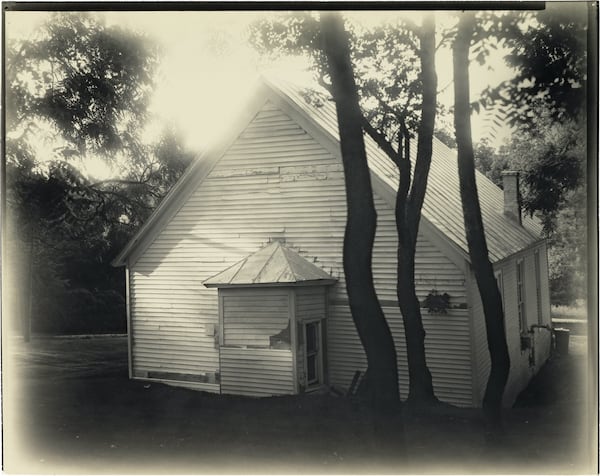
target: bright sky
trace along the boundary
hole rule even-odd
[[[105,14],[109,22],[144,32],[161,44],[164,53],[158,74],[158,83],[151,105],[151,111],[161,122],[172,123],[179,129],[190,148],[200,150],[226,128],[262,70],[273,69],[283,76],[297,77],[302,66],[297,60],[282,61],[275,65],[264,64],[258,54],[247,44],[247,29],[250,22],[265,14],[260,12],[110,12]],[[482,89],[510,77],[510,70],[498,59],[483,67],[475,65],[471,68],[471,83],[472,99],[476,98]],[[7,12],[6,37],[29,36],[46,17],[46,13],[28,12]],[[443,89],[438,100],[449,107],[453,102],[451,51],[440,49],[437,56],[438,88]],[[385,12],[359,12],[351,15],[354,20],[373,25],[395,13]],[[473,135],[475,142],[490,134],[485,122],[473,116]],[[438,12],[438,22],[450,21],[450,13]],[[99,176],[108,173],[99,169],[92,173]],[[99,164],[91,166],[94,170]]]
[[[192,147],[202,147],[211,136],[228,122],[262,70],[275,70],[281,75],[297,78],[299,70],[305,65],[296,60],[281,61],[276,65],[261,63],[260,57],[247,43],[246,33],[249,24],[265,14],[260,12],[161,12],[141,13],[113,13],[108,16],[110,21],[151,33],[164,47],[165,54],[160,73],[158,86],[152,107],[156,113],[175,123],[184,133]],[[510,70],[498,59],[482,67],[473,64],[471,74],[472,98],[476,98],[486,86],[497,83],[510,77]],[[439,88],[444,88],[439,97],[440,102],[448,106],[453,105],[452,70],[451,53],[449,49],[441,49],[436,56]],[[352,14],[353,20],[372,25],[390,16],[389,12],[378,13],[360,12]],[[478,140],[490,132],[484,121],[473,118],[474,139]],[[452,21],[448,13],[438,12],[438,21]]]

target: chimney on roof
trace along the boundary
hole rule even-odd
[[[521,218],[521,206],[519,190],[519,171],[503,171],[502,176],[504,196],[503,197],[504,207],[503,211],[504,215],[515,221],[520,225],[522,223]]]

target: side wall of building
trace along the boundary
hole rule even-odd
[[[463,272],[445,256],[423,233],[419,233],[417,247],[415,278],[418,298],[422,302],[433,289],[440,294],[446,293],[450,295],[450,308],[446,314],[430,314],[426,308],[421,309],[426,336],[426,359],[433,376],[435,393],[441,400],[461,406],[469,406],[473,404],[472,381],[472,369],[469,322],[465,281]],[[397,243],[394,212],[386,203],[376,197],[378,225],[373,256],[373,269],[376,289],[385,314],[393,334],[397,352],[400,389],[402,398],[406,398],[408,393],[408,370],[403,321],[397,302],[396,289]],[[328,321],[330,378],[332,384],[344,387],[349,385],[356,370],[366,370],[366,359],[352,320],[346,294],[339,292],[330,297],[330,316]]]
[[[329,382],[343,388],[349,386],[355,370],[365,370],[364,354],[348,309],[343,273],[342,250],[346,211],[345,188],[341,162],[274,104],[267,103],[188,200],[130,268],[131,312],[133,377],[144,378],[157,369],[195,378],[197,388],[218,391],[210,377],[219,370],[219,353],[215,345],[215,328],[218,324],[218,291],[203,287],[202,282],[255,251],[272,239],[284,239],[285,243],[340,280],[328,292],[327,346]],[[446,315],[431,315],[424,310],[427,356],[438,394],[442,400],[465,406],[472,404],[471,357],[465,276],[422,232],[419,236],[416,268],[418,296],[422,300],[432,290],[451,295],[451,308]],[[404,336],[396,299],[396,235],[393,209],[377,196],[378,228],[373,260],[376,287],[393,331],[398,350],[399,372],[402,395],[407,395],[407,372]]]
[[[510,372],[504,395],[504,406],[511,406],[520,393],[549,357],[551,349],[551,326],[547,255],[545,243],[541,243],[495,265],[494,267],[502,296],[505,315],[505,327],[511,363]],[[476,378],[478,382],[477,403],[481,404],[490,368],[490,362],[483,310],[474,275],[471,275],[468,281],[473,303],[472,309],[474,345],[476,360]],[[522,262],[524,276],[523,287],[525,307],[525,329],[519,322],[518,283],[518,262]],[[521,336],[529,337],[532,345],[522,345]],[[539,257],[539,268],[536,269],[536,252]]]

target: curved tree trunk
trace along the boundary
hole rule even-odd
[[[432,144],[436,110],[437,78],[435,70],[435,25],[433,15],[429,15],[425,19],[420,37],[421,43],[420,55],[421,59],[423,91],[422,113],[418,134],[417,154],[414,177],[411,183],[409,147],[405,148],[403,158],[399,160],[400,180],[395,209],[398,245],[397,296],[403,319],[407,348],[407,356],[410,382],[408,401],[412,404],[422,405],[437,402],[434,393],[431,374],[426,364],[425,349],[425,332],[423,327],[421,310],[415,287],[415,260],[417,237],[432,155]]]
[[[321,19],[322,46],[327,59],[337,114],[345,181],[347,208],[347,220],[344,238],[343,260],[347,291],[351,313],[367,357],[368,367],[366,384],[370,401],[376,407],[390,408],[399,404],[399,394],[396,352],[392,336],[375,291],[372,272],[372,252],[375,236],[377,217],[374,202],[361,124],[362,116],[350,56],[348,38],[339,14],[323,13]]]
[[[415,289],[415,283],[414,272],[416,243],[406,242],[398,245],[398,269],[397,294],[399,305],[402,315],[406,340],[409,375],[409,392],[407,403],[414,405],[426,405],[438,401],[434,394],[431,374],[426,364],[425,351],[425,331],[423,327],[420,305]],[[399,230],[399,240],[401,240],[400,235],[406,234]]]
[[[491,360],[491,369],[483,401],[484,413],[488,422],[498,426],[501,422],[502,399],[510,368],[510,361],[507,346],[501,298],[494,275],[493,268],[489,259],[476,184],[474,158],[471,131],[469,87],[469,49],[475,21],[473,12],[465,12],[460,17],[457,36],[453,48],[455,107],[455,125],[458,154],[458,166],[463,214],[471,264],[473,268],[484,310],[488,347]]]

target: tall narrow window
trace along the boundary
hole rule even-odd
[[[494,273],[497,285],[501,298],[502,305],[504,310],[505,303],[504,305],[504,290],[503,285],[502,272],[501,271],[497,271]]]
[[[505,312],[506,314],[504,299],[504,293],[503,280],[502,271],[497,271],[494,273],[498,289],[500,294],[502,307],[503,311],[503,322],[505,331],[506,333],[506,317]]]
[[[308,386],[318,384],[322,382],[321,377],[322,372],[321,365],[322,367],[320,349],[321,351],[321,324],[319,320],[314,322],[305,323],[305,357],[306,361],[307,383]]]
[[[524,273],[524,263],[522,259],[517,262],[517,295],[518,311],[520,331],[523,334],[527,332],[527,321],[526,317],[525,296]]]
[[[543,324],[542,308],[541,289],[541,278],[540,261],[540,257],[539,250],[534,251],[535,271],[536,293],[537,316],[538,324]]]

